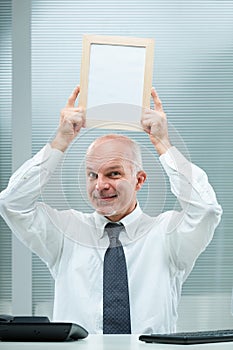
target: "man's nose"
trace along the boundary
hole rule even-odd
[[[110,186],[108,180],[105,176],[101,175],[98,175],[96,183],[96,190],[100,191],[103,190],[109,189]]]

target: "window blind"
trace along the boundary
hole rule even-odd
[[[12,57],[11,48],[11,1],[5,0],[0,2],[0,191],[6,187],[11,171],[11,113],[12,91],[11,84],[12,74],[11,61]],[[9,229],[1,217],[0,218],[0,313],[6,313],[11,311],[11,234]]]

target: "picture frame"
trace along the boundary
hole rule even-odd
[[[80,74],[80,85],[79,106],[86,108],[86,126],[98,128],[131,130],[142,131],[140,124],[141,115],[144,108],[150,108],[150,102],[153,72],[154,48],[154,39],[148,38],[139,38],[115,36],[106,36],[85,34],[83,37],[83,43],[82,58]]]

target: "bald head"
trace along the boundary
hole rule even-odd
[[[123,135],[113,134],[109,134],[98,138],[94,141],[92,143],[89,147],[86,154],[87,161],[89,157],[95,155],[95,157],[103,161],[105,157],[111,155],[112,158],[119,157],[129,161],[132,165],[135,171],[139,171],[143,169],[141,152],[140,147],[137,143],[128,137]]]

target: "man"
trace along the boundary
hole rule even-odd
[[[174,332],[177,318],[177,308],[183,283],[190,272],[197,258],[210,242],[221,217],[221,208],[218,204],[213,190],[204,171],[186,160],[175,147],[170,144],[168,133],[166,116],[156,92],[152,88],[152,93],[155,109],[146,109],[141,121],[143,129],[148,135],[170,180],[172,191],[181,204],[182,210],[165,212],[156,217],[150,217],[142,212],[136,196],[146,179],[146,174],[143,170],[138,146],[131,139],[118,135],[107,135],[94,141],[87,151],[86,160],[87,190],[90,201],[95,210],[91,215],[73,210],[59,211],[37,201],[41,189],[47,183],[63,154],[85,124],[85,112],[81,107],[77,108],[75,104],[79,91],[78,86],[71,95],[66,106],[61,112],[60,124],[54,140],[28,161],[13,175],[6,190],[0,194],[0,213],[15,234],[46,263],[55,281],[54,320],[74,322],[82,325],[91,333],[109,333],[103,329],[106,316],[105,298],[112,296],[108,289],[108,284],[114,283],[114,275],[110,283],[105,281],[104,265],[110,238],[106,232],[107,222],[121,223],[120,236],[116,240],[123,249],[126,264],[129,313],[129,333],[155,333]],[[114,286],[112,293],[116,292],[118,281]],[[115,309],[122,307],[120,300]]]

